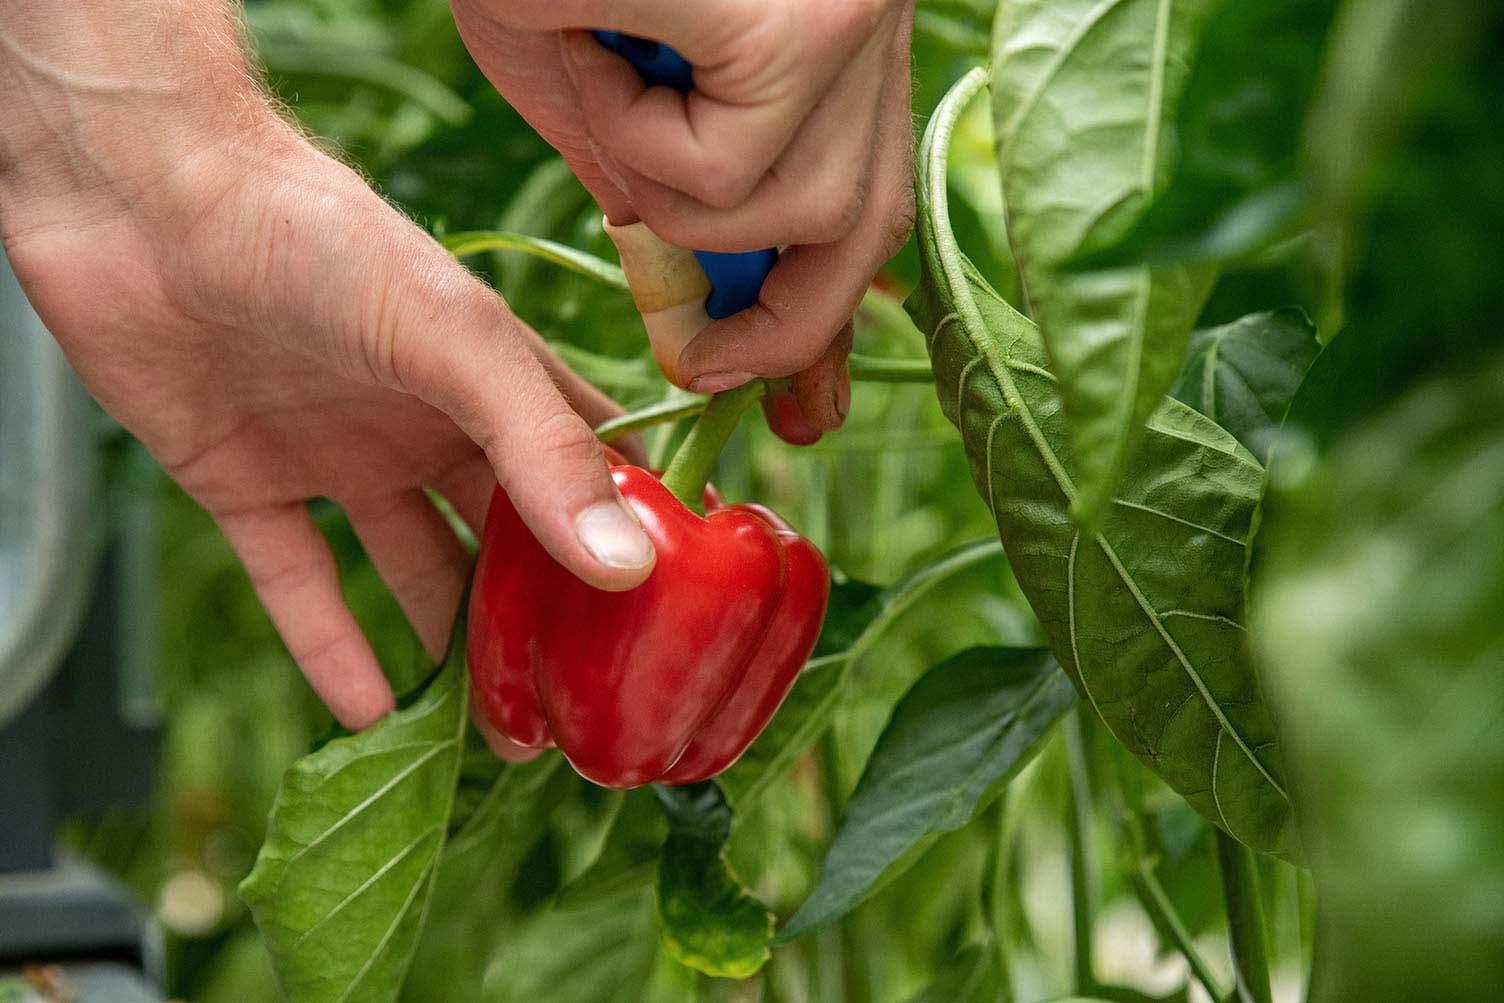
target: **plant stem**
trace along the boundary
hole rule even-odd
[[[1241,1003],[1272,1003],[1263,912],[1254,861],[1249,850],[1240,843],[1220,830],[1215,829],[1216,843],[1226,907],[1237,997]]]
[[[634,432],[661,424],[665,424],[701,414],[706,409],[709,398],[691,398],[666,400],[607,420],[594,429],[596,435],[602,442],[609,442]]]
[[[1008,950],[1008,929],[1006,909],[1003,903],[1010,874],[1010,859],[1016,828],[1012,821],[1014,813],[1009,811],[1010,796],[1006,795],[998,798],[992,818],[993,828],[983,886],[982,907],[986,924],[991,933],[991,945],[1003,986],[1011,986]],[[1010,991],[1004,998],[1004,1003],[1011,1003],[1012,997]]]
[[[1076,994],[1087,997],[1095,988],[1093,961],[1093,936],[1094,908],[1092,888],[1093,856],[1091,843],[1092,801],[1086,754],[1079,712],[1073,712],[1064,719],[1062,732],[1071,788],[1071,796],[1067,819],[1067,828],[1069,837]]]
[[[849,377],[854,381],[895,383],[929,383],[933,381],[932,367],[927,359],[901,359],[876,357],[853,353],[848,358]]]
[[[703,490],[727,441],[737,425],[743,412],[762,397],[766,388],[762,380],[754,380],[748,383],[712,396],[693,428],[671,461],[662,478],[662,483],[691,510],[703,514]]]
[[[1225,992],[1204,959],[1195,948],[1191,937],[1154,873],[1153,867],[1147,858],[1138,857],[1131,880],[1140,902],[1160,929],[1169,934],[1186,960],[1193,974],[1206,990],[1213,1000],[1225,1000]]]
[[[844,994],[841,998],[846,1003],[871,1003],[872,996],[866,952],[861,947],[872,939],[864,933],[858,912],[846,912],[839,921],[841,952],[841,965]],[[832,833],[839,830],[845,806],[838,762],[839,749],[832,732],[826,731],[821,740],[819,757],[822,785]]]
[[[1193,940],[1155,874],[1155,860],[1149,853],[1137,803],[1130,805],[1127,797],[1123,758],[1118,758],[1117,783],[1110,785],[1110,799],[1116,809],[1126,841],[1127,867],[1131,885],[1140,903],[1161,935],[1169,937],[1186,960],[1193,975],[1203,986],[1213,1001],[1222,1001],[1227,997],[1217,978],[1194,945]]]

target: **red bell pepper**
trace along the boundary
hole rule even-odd
[[[761,731],[785,696],[817,640],[829,591],[829,575],[821,552],[768,509],[754,505],[725,505],[712,489],[705,490],[706,517],[691,511],[648,471],[622,463],[611,468],[615,482],[657,548],[657,562],[647,581],[628,592],[610,593],[585,585],[556,562],[533,537],[502,490],[496,491],[487,517],[470,600],[468,650],[471,678],[479,706],[493,725],[513,741],[535,748],[557,745],[580,774],[605,787],[628,788],[650,782],[682,784],[709,778],[733,763]]]

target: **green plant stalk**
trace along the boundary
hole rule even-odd
[[[1008,919],[1006,910],[1002,903],[1011,869],[1009,865],[1016,828],[1008,808],[1010,797],[1006,795],[999,798],[991,813],[992,837],[988,849],[988,863],[985,873],[982,905],[985,921],[991,933],[993,954],[1001,976],[1001,985],[1011,987],[1010,964],[1008,953]],[[999,1003],[1011,1003],[1012,996],[1010,989]]]
[[[755,379],[747,384],[713,395],[663,475],[662,484],[693,511],[703,514],[703,492],[721,452],[745,410],[760,400],[766,391],[765,382]]]
[[[1071,789],[1071,796],[1067,814],[1067,829],[1069,838],[1073,928],[1074,966],[1076,994],[1088,997],[1095,989],[1093,937],[1094,907],[1092,886],[1093,856],[1091,843],[1092,801],[1084,740],[1079,712],[1072,712],[1063,721],[1062,733]]]
[[[709,398],[675,399],[660,402],[605,421],[594,429],[596,435],[602,442],[610,442],[632,433],[662,424],[670,423],[701,414],[706,410]]]
[[[1224,1000],[1226,995],[1217,978],[1195,947],[1191,936],[1156,876],[1149,860],[1137,855],[1130,880],[1139,901],[1161,929],[1168,932],[1187,961],[1192,973],[1214,1000]]]
[[[852,381],[890,383],[929,383],[933,381],[933,371],[928,359],[901,359],[876,357],[853,353],[848,358],[848,370]]]
[[[1120,759],[1116,784],[1109,784],[1111,799],[1118,813],[1123,834],[1126,839],[1127,867],[1130,883],[1135,895],[1157,929],[1169,936],[1187,962],[1192,974],[1203,986],[1214,1001],[1226,1000],[1226,991],[1194,945],[1192,938],[1154,872],[1154,859],[1150,856],[1137,807],[1127,804],[1122,774],[1123,764]]]
[[[1215,829],[1216,847],[1225,900],[1237,998],[1242,1003],[1273,1003],[1268,967],[1264,917],[1254,862],[1250,851],[1220,829]]]
[[[1295,876],[1296,884],[1297,916],[1301,969],[1305,976],[1301,999],[1316,999],[1314,987],[1316,935],[1316,915],[1315,892],[1312,876],[1308,870],[1298,868]]]
[[[847,1003],[870,1003],[871,997],[869,976],[864,953],[860,946],[865,942],[854,911],[844,915],[839,922],[840,938],[840,963],[845,993],[842,998]],[[832,732],[827,729],[820,744],[821,783],[833,832],[839,827],[845,806],[837,763],[839,751]]]

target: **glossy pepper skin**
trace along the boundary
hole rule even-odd
[[[712,488],[705,493],[707,516],[698,516],[670,493],[650,471],[624,464],[611,468],[616,484],[655,545],[658,560],[647,581],[632,590],[612,594],[581,583],[538,544],[500,488],[492,497],[470,598],[468,653],[472,683],[478,704],[492,724],[515,742],[535,748],[557,745],[581,775],[605,787],[628,788],[651,782],[685,784],[711,777],[735,761],[772,717],[815,644],[828,598],[829,576],[822,554],[774,513],[757,505],[724,505]]]

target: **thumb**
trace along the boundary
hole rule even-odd
[[[656,562],[653,545],[614,484],[603,450],[589,424],[570,404],[532,348],[538,337],[487,287],[451,260],[442,286],[448,291],[418,290],[415,295],[385,297],[396,315],[388,320],[395,371],[406,389],[444,412],[483,449],[497,479],[525,523],[553,557],[586,583],[605,590],[622,591],[642,583]]]

